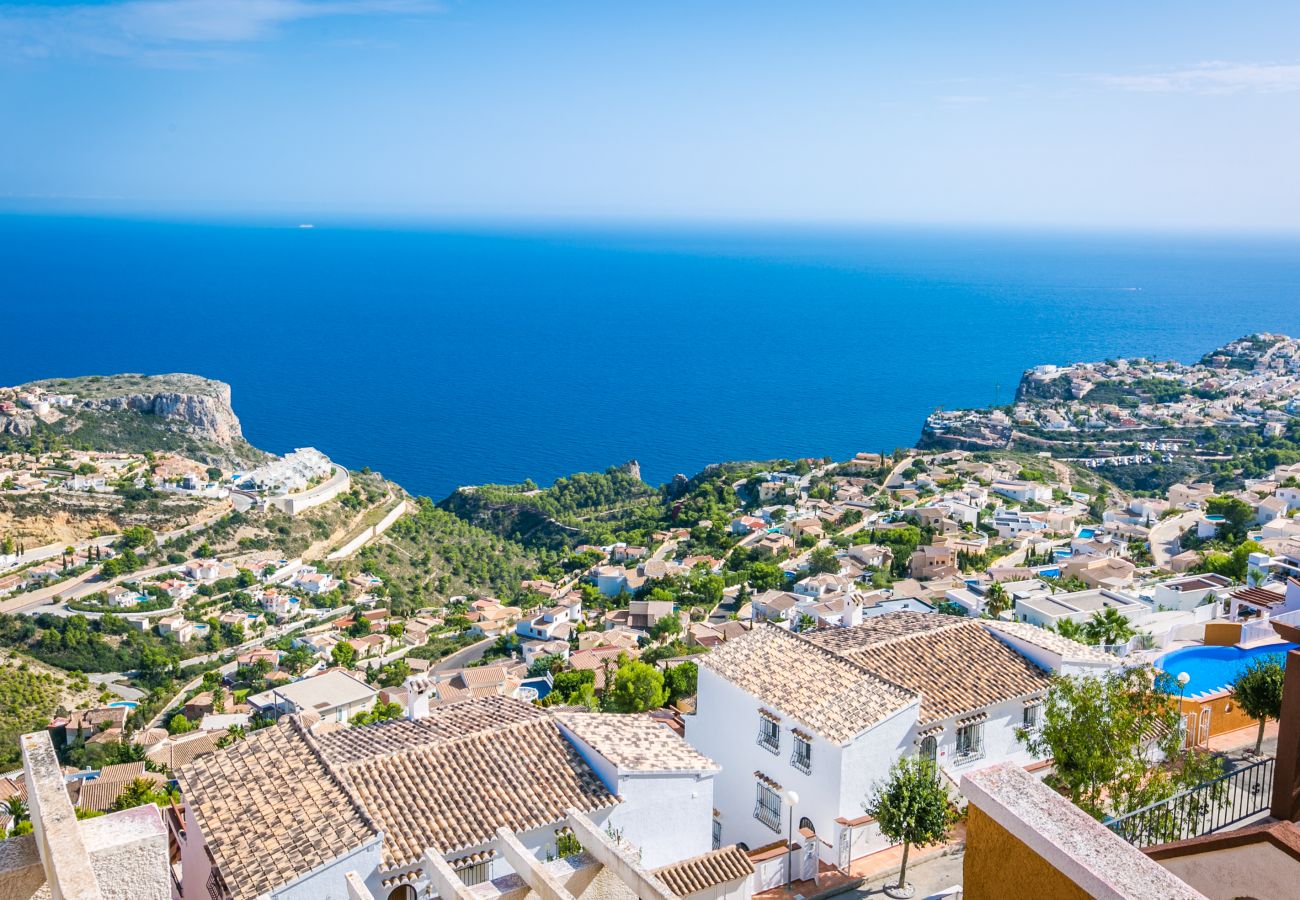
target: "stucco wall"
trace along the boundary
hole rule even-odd
[[[1231,646],[1237,644],[1241,638],[1241,624],[1234,622],[1206,622],[1204,633],[1204,641],[1206,645],[1221,646]]]
[[[1202,738],[1200,724],[1204,712],[1209,711],[1209,735],[1213,736],[1257,725],[1257,720],[1250,718],[1234,700],[1227,691],[1201,698],[1183,698],[1182,708],[1189,730],[1193,728],[1193,721],[1187,717],[1195,716],[1195,739],[1199,742]]]
[[[1086,892],[977,807],[971,803],[967,822],[966,849],[963,865],[963,897],[969,900],[1002,900],[1006,898],[1030,898],[1034,900],[1092,900]]]
[[[77,823],[101,896],[106,900],[168,900],[171,896],[171,881],[167,865],[168,853],[167,832],[157,808],[151,805],[136,808]],[[45,876],[34,835],[0,841],[0,900],[28,900],[36,896],[48,896]]]
[[[350,871],[355,871],[366,883],[376,900],[384,900],[389,894],[379,883],[375,874],[380,861],[380,842],[378,838],[370,843],[346,855],[337,858],[317,869],[300,877],[272,894],[273,900],[348,900],[349,896],[345,876]]]
[[[1158,860],[1162,866],[1212,900],[1230,900],[1241,897],[1272,898],[1295,897],[1300,891],[1300,861],[1267,842],[1258,843],[1184,856],[1171,857]]]
[[[699,673],[697,713],[686,718],[686,740],[723,768],[714,781],[714,805],[721,814],[721,844],[744,843],[753,850],[786,837],[789,811],[783,807],[780,830],[775,831],[753,817],[757,796],[755,771],[763,772],[787,789],[796,790],[800,799],[794,811],[795,826],[803,816],[811,819],[815,831],[826,840],[833,840],[835,818],[862,816],[860,784],[876,777],[882,759],[892,758],[911,724],[907,717],[884,738],[885,747],[875,750],[865,746],[855,754],[852,764],[846,763],[842,749],[813,734],[810,775],[790,765],[793,748],[793,726],[811,734],[814,730],[793,718],[782,718],[779,752],[775,754],[757,744],[760,704],[757,699],[701,666]],[[841,790],[845,772],[855,779],[847,794]]]

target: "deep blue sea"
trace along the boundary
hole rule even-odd
[[[651,483],[725,459],[847,454],[913,444],[932,410],[1009,401],[1022,370],[1034,364],[1137,354],[1190,361],[1229,339],[1261,329],[1300,335],[1300,239],[919,230],[701,229],[480,230],[409,226],[192,223],[0,216],[0,385],[64,375],[188,371],[229,382],[247,438],[272,452],[313,444],[350,467],[371,466],[415,492],[442,497],[459,484],[553,478],[637,458]]]

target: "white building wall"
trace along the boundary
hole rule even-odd
[[[348,872],[355,871],[363,879],[377,900],[385,900],[389,891],[383,888],[377,874],[381,858],[381,841],[377,838],[369,843],[333,860],[277,890],[270,893],[273,900],[350,900],[345,877]]]
[[[834,844],[838,818],[855,819],[865,815],[862,807],[873,783],[884,778],[894,759],[907,750],[918,710],[915,703],[874,727],[844,748],[831,743],[805,724],[784,715],[782,720],[779,752],[774,754],[757,743],[760,701],[702,666],[699,673],[697,714],[687,717],[687,739],[700,751],[722,765],[722,772],[715,780],[714,805],[721,814],[722,845],[741,842],[753,849],[785,838],[791,811],[782,805],[780,831],[774,831],[753,816],[758,794],[754,772],[760,771],[800,797],[793,813],[795,827],[807,816],[820,840]],[[791,764],[794,747],[793,727],[812,735],[811,772],[806,774]]]
[[[605,821],[626,842],[638,848],[643,866],[653,869],[708,852],[712,847],[712,813],[714,806],[714,773],[651,773],[621,772],[615,765],[566,727],[560,725],[564,734],[611,792],[621,797],[623,802],[610,810]]]
[[[640,861],[647,868],[656,868],[705,853],[712,849],[711,835],[714,800],[714,777],[691,774],[673,775],[625,775],[618,780],[616,792],[625,801],[611,810],[607,822],[623,840],[640,849]]]

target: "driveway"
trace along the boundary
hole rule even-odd
[[[1167,570],[1169,559],[1181,552],[1179,541],[1181,534],[1193,525],[1200,515],[1200,511],[1192,510],[1161,521],[1152,526],[1148,539],[1154,565]]]

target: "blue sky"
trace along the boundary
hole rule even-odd
[[[127,0],[120,2],[0,2],[0,209],[184,215],[364,216],[445,219],[649,220],[865,223],[892,222],[1300,231],[1300,4],[1292,2],[906,2],[648,2],[531,0]]]

